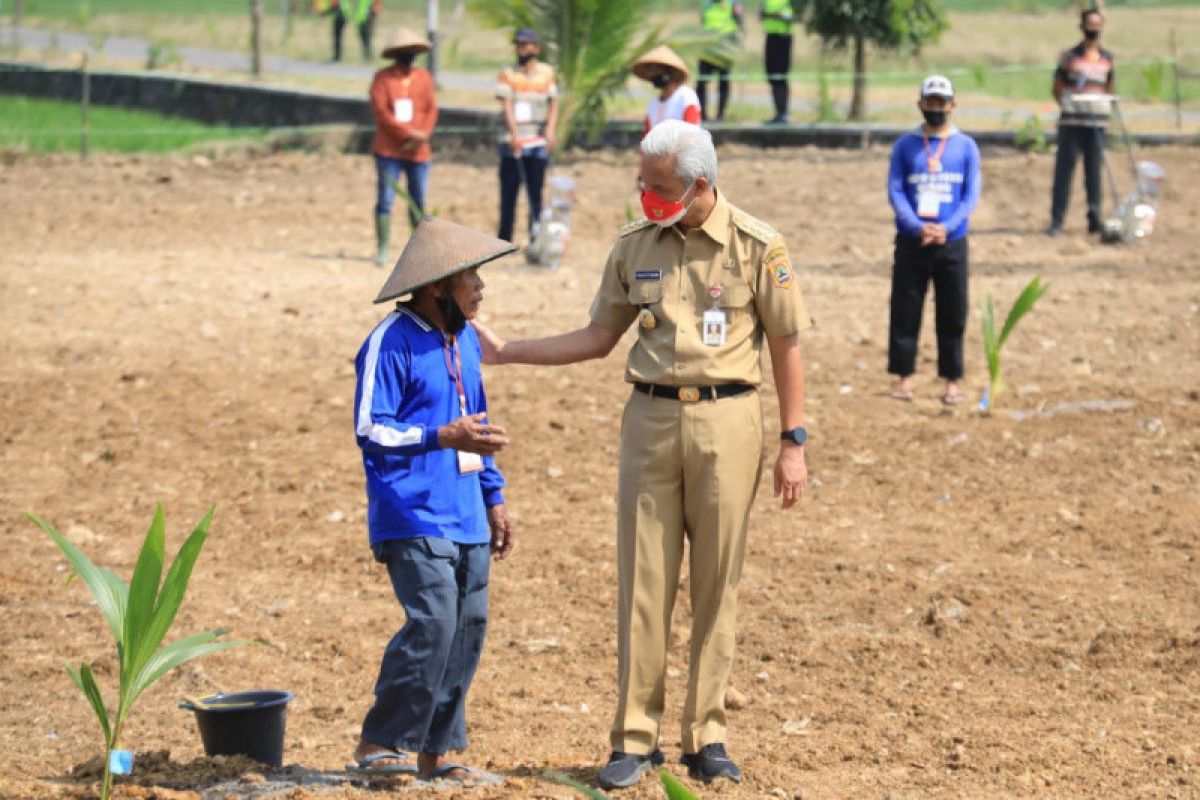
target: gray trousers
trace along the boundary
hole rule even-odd
[[[445,539],[425,537],[384,542],[372,546],[377,559],[385,563],[396,595],[407,618],[385,649],[375,690],[376,700],[363,721],[362,738],[373,744],[411,752],[441,753],[467,748],[465,705],[467,694],[479,661],[486,629],[490,551],[489,544],[461,545]]]

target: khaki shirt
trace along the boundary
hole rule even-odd
[[[663,229],[646,220],[625,225],[609,256],[590,314],[593,323],[621,335],[645,308],[655,317],[653,329],[639,323],[639,337],[628,357],[626,380],[675,386],[706,386],[732,382],[761,383],[760,357],[763,338],[791,335],[811,325],[782,237],[768,226],[726,202],[718,191],[716,205],[703,225],[684,233],[677,225]],[[716,285],[722,289],[716,304],[725,312],[728,326],[725,345],[711,346],[703,344],[703,313],[714,306],[708,290]]]

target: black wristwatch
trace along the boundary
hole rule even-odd
[[[807,430],[803,427],[799,427],[789,430],[785,430],[781,432],[781,440],[790,441],[798,445],[804,445],[808,438]]]

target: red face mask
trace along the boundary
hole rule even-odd
[[[641,195],[641,204],[647,219],[662,227],[667,227],[676,223],[685,216],[691,204],[690,202],[686,207],[682,201],[691,187],[691,185],[677,201],[669,201],[649,189],[644,189]]]

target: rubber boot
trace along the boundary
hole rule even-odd
[[[390,221],[390,214],[382,213],[384,214],[376,214],[375,221],[376,225],[377,253],[375,261],[376,265],[380,267],[387,266],[389,261]]]

